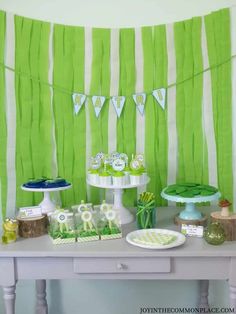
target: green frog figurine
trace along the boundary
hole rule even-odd
[[[3,244],[7,244],[15,242],[17,238],[17,234],[18,226],[17,220],[13,219],[6,218],[3,223],[3,229],[2,242]]]
[[[226,237],[225,234],[224,230],[222,226],[219,222],[213,222],[211,223],[210,223],[204,232],[204,239],[205,239],[207,243],[214,245],[219,245],[223,243],[224,243]]]

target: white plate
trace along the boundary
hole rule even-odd
[[[182,245],[186,240],[186,237],[182,234],[178,232],[166,229],[144,229],[140,230],[137,230],[129,233],[126,237],[126,241],[131,244],[135,246],[136,246],[149,249],[166,249]],[[144,235],[152,234],[154,233],[160,235],[164,235],[175,236],[176,238],[174,241],[168,244],[162,244],[146,242],[138,242],[139,239]]]

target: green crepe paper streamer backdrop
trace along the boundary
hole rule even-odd
[[[109,95],[110,89],[110,29],[96,29],[96,28],[92,30],[92,41],[93,51],[91,80],[90,91],[90,95]],[[109,101],[107,98],[101,110],[98,118],[96,117],[93,104],[90,98],[89,100],[90,127],[91,131],[91,148],[92,156],[96,155],[99,152],[108,152],[108,121],[109,105]],[[101,196],[99,189],[91,187],[91,201],[96,204],[100,201],[100,197],[104,198],[104,189]]]
[[[218,67],[211,70],[212,86],[213,113],[214,115],[214,126],[216,139],[217,153],[217,158],[218,178],[219,188],[225,198],[232,200],[233,196],[232,188],[233,186],[232,163],[232,107],[231,72],[231,60]],[[230,14],[229,9],[223,9],[205,17],[208,51],[210,66],[229,60],[231,56],[230,22]]]
[[[135,34],[134,29],[120,29],[120,72],[119,91],[119,95],[130,95],[135,93],[136,74],[135,65]],[[127,97],[125,103],[121,116],[117,121],[117,148],[118,152],[125,152],[128,156],[130,161],[132,154],[136,154],[136,106],[132,98],[133,97]],[[123,198],[125,206],[133,206],[136,201],[137,197],[136,189],[129,189],[124,192]]]
[[[192,79],[187,80],[183,83],[176,86],[176,115],[178,139],[178,166],[177,181],[182,182],[203,182],[207,183],[207,176],[208,170],[205,153],[206,149],[205,144],[205,140],[202,129],[202,109],[203,77],[204,76],[200,75]],[[174,24],[175,45],[176,57],[177,83],[186,79],[203,70],[203,64],[201,50],[201,18],[195,18],[182,22],[178,22]]]
[[[51,177],[51,141],[50,130],[52,129],[50,103],[50,91],[49,86],[42,85],[29,77],[23,75],[15,74],[17,120],[16,118],[16,174],[17,196],[17,206],[23,206],[37,204],[42,197],[36,193],[23,192],[20,188],[21,184],[27,181],[31,178],[37,178],[43,176]],[[20,17],[15,15],[15,32],[16,36],[15,63],[16,71],[22,72],[34,77],[42,81],[47,81],[49,64],[48,61],[48,48],[50,28],[51,24]]]
[[[31,79],[30,76],[48,83],[50,24],[21,17],[15,16],[15,61],[16,127],[16,166],[17,206],[30,205],[39,202],[40,195],[21,191],[20,185],[31,177],[52,176],[52,117],[50,87]],[[85,29],[81,27],[54,25],[54,60],[53,84],[63,90],[54,89],[53,110],[55,125],[58,174],[72,182],[74,188],[62,194],[63,205],[68,206],[86,198],[86,114],[84,105],[78,115],[74,115],[74,108],[71,96],[73,92],[84,92]],[[174,30],[177,76],[176,97],[176,118],[178,138],[178,166],[177,181],[192,181],[208,183],[208,171],[206,142],[202,127],[202,113],[203,74],[188,78],[204,70],[203,66],[201,40],[202,18],[194,18],[190,20],[174,23]],[[217,163],[219,187],[224,196],[232,200],[232,144],[231,61],[211,70],[214,123],[217,151]],[[162,110],[152,95],[148,95],[145,107],[145,159],[151,181],[147,188],[158,196],[162,188],[167,184],[168,162],[168,134],[167,125],[168,103],[166,109]],[[167,66],[166,27],[162,26],[142,27],[142,34],[144,62],[144,91],[149,92],[159,87],[167,86]],[[110,29],[92,29],[92,61],[90,95],[109,95],[110,85]],[[210,67],[223,63],[231,58],[230,35],[230,24],[229,9],[224,9],[205,17],[206,30]],[[126,96],[135,93],[136,74],[135,67],[135,30],[131,29],[120,29],[120,71],[119,94]],[[136,107],[132,97],[127,97],[121,117],[117,121],[117,151],[128,153],[129,159],[136,151]],[[109,100],[106,100],[99,117],[95,116],[94,108],[89,97],[88,101],[91,132],[91,151],[93,155],[100,151],[108,152],[108,122]],[[5,217],[7,188],[6,155],[7,133],[4,93],[0,93],[0,138],[1,142],[0,163],[0,172],[3,215]],[[5,13],[0,12],[0,62],[4,63],[5,29]],[[124,192],[124,201],[127,206],[132,206],[136,199],[136,189]],[[4,92],[5,86],[4,70],[0,71],[0,86]],[[96,204],[99,199],[99,190],[92,190],[92,201]],[[167,204],[158,198],[158,205]],[[178,84],[185,79],[189,81]],[[19,75],[20,71],[27,75]]]
[[[1,89],[0,98],[0,148],[1,146],[0,153],[0,186],[1,190],[0,192],[1,198],[0,198],[3,220],[6,216],[6,212],[7,190],[7,178],[6,159],[7,137],[6,115],[5,98],[5,70],[1,66],[0,71],[0,91]],[[5,50],[5,44],[6,22],[6,14],[0,10],[0,62],[4,64]]]

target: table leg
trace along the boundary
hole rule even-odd
[[[209,281],[210,280],[200,280],[200,293],[199,304],[199,308],[209,309],[208,297]]]
[[[8,314],[14,314],[15,312],[15,301],[16,295],[15,293],[16,285],[11,285],[13,286],[4,286],[3,289],[3,296],[5,307],[5,313]]]
[[[229,286],[230,298],[230,307],[233,307],[234,308],[234,312],[236,312],[236,286],[230,284]]]
[[[48,307],[46,297],[46,280],[36,280],[36,314],[48,314]]]

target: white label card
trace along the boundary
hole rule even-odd
[[[202,226],[190,225],[182,224],[181,229],[181,233],[187,236],[199,237],[203,237],[204,227]]]
[[[19,218],[27,218],[38,217],[42,216],[42,210],[40,206],[32,206],[30,207],[23,207],[19,209]]]

